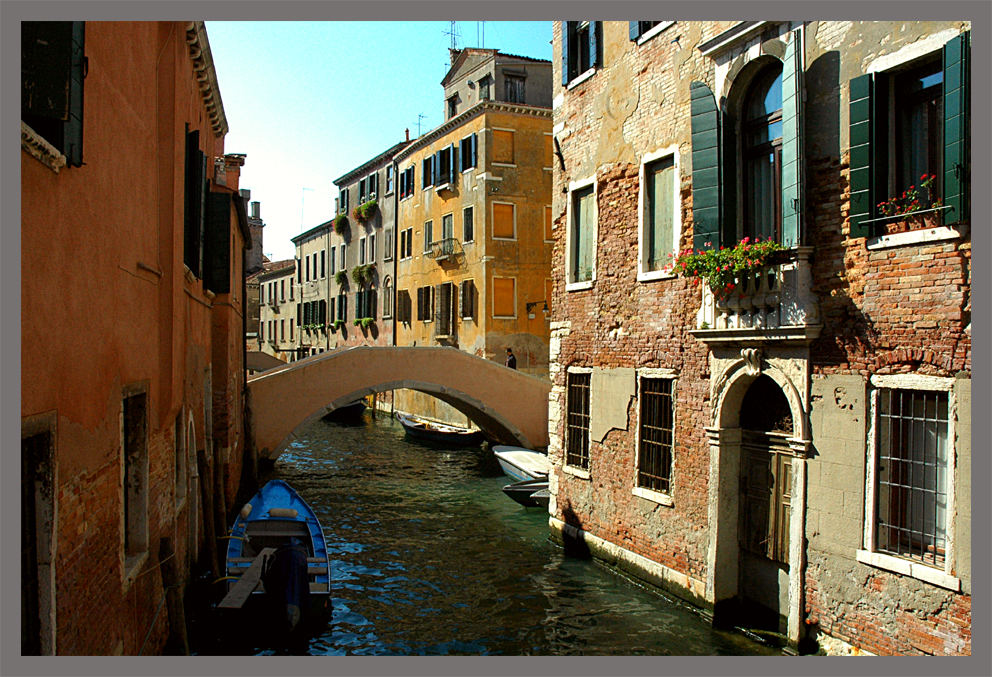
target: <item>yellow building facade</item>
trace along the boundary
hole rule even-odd
[[[503,364],[507,347],[513,351],[518,370],[548,378],[550,267],[553,244],[551,230],[552,144],[550,108],[497,101],[481,101],[411,144],[395,157],[400,190],[397,215],[396,318],[395,329],[396,345],[419,346],[448,345]],[[395,408],[431,418],[465,424],[464,416],[432,397],[411,391],[397,391]]]

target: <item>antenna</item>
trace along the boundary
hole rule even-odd
[[[418,120],[417,124],[418,130],[418,138],[421,134],[421,120],[426,117],[424,114],[418,113]]]
[[[451,39],[451,49],[454,50],[457,48],[457,40],[460,36],[457,26],[457,21],[450,21],[450,27],[448,31],[441,32],[445,35],[449,35]]]

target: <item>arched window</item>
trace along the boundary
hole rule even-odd
[[[782,171],[782,68],[780,63],[767,67],[756,75],[745,96],[741,110],[741,145],[743,232],[745,236],[764,240],[770,237],[776,241],[781,241],[782,209],[781,203]]]
[[[383,305],[382,314],[384,318],[388,318],[392,317],[393,299],[393,291],[391,278],[387,276],[383,282]]]

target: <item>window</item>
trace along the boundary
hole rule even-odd
[[[367,179],[363,178],[359,180],[359,198],[358,203],[361,204],[367,201],[368,196],[368,192]]]
[[[461,282],[460,287],[461,309],[461,318],[468,319],[474,318],[475,310],[475,299],[476,293],[474,281],[470,279],[466,279]]]
[[[401,322],[409,324],[412,318],[412,300],[408,290],[398,290],[397,295],[397,319]]]
[[[449,240],[454,238],[453,227],[453,214],[447,214],[442,216],[442,231],[441,236],[443,240]]]
[[[477,166],[477,134],[473,134],[464,138],[460,142],[460,154],[459,152],[461,172],[464,172]]]
[[[346,258],[347,246],[344,242],[340,246],[340,269],[344,271],[347,267]]]
[[[431,155],[422,160],[422,188],[426,188],[434,185],[435,181],[435,156]]]
[[[742,111],[741,138],[743,217],[743,235],[753,239],[781,241],[782,213],[782,136],[783,130],[782,107],[782,68],[775,65],[766,68],[756,76],[744,101]]]
[[[337,299],[337,319],[343,322],[347,322],[347,295],[343,292],[339,292]]]
[[[430,252],[430,245],[433,240],[433,226],[432,221],[427,221],[424,225],[424,234],[423,249],[424,253]]]
[[[199,130],[189,131],[187,125],[185,153],[184,214],[184,263],[196,277],[200,277],[202,268],[206,194],[207,189],[206,170],[206,157],[199,147]]]
[[[374,172],[366,178],[366,182],[368,193],[367,198],[370,200],[376,198],[378,194],[378,172]]]
[[[340,205],[341,213],[347,214],[349,210],[349,189],[346,187],[340,189]]]
[[[281,279],[279,283],[280,287],[280,301],[284,303],[286,299],[285,294],[285,279]]]
[[[455,296],[453,283],[446,282],[437,286],[436,290],[436,294],[438,302],[437,307],[437,324],[435,330],[435,337],[444,337],[451,336],[454,332],[454,319],[456,311],[456,307],[457,297]]]
[[[457,94],[447,99],[447,118],[449,119],[456,116],[457,114],[458,95]]]
[[[467,207],[463,209],[463,242],[472,242],[474,239],[474,211],[473,207]]]
[[[320,277],[325,279],[326,275],[326,265],[325,260],[326,250],[320,250]]]
[[[284,318],[279,320],[280,334],[280,341],[285,341],[285,322]]]
[[[493,277],[493,318],[512,318],[516,316],[516,303],[515,282],[515,278],[501,278]]]
[[[504,74],[504,101],[512,103],[525,103],[525,98],[524,88],[525,80],[525,76],[513,74]]]
[[[390,194],[394,192],[395,176],[395,167],[392,165],[387,165],[385,169],[386,195]]]
[[[479,92],[479,97],[480,101],[487,101],[491,99],[491,92],[492,80],[491,76],[487,75],[478,80]]]
[[[492,159],[494,163],[501,164],[512,164],[514,161],[514,130],[494,129],[492,133],[493,135],[493,150]]]
[[[387,276],[383,283],[383,304],[382,315],[384,319],[391,318],[393,314],[393,288],[391,278]]]
[[[668,272],[667,268],[672,262],[671,255],[677,251],[680,234],[680,207],[677,197],[678,168],[675,154],[662,155],[659,159],[657,153],[646,157],[641,165],[640,196],[641,211],[639,220],[641,227],[639,241],[640,263],[637,279],[655,279]]]
[[[414,195],[414,184],[415,168],[412,164],[400,174],[400,199],[401,199]]]
[[[544,237],[545,241],[549,241],[553,240],[552,219],[552,206],[545,206],[544,211]]]
[[[366,237],[359,238],[359,264],[363,266],[366,262]]]
[[[393,259],[393,228],[386,228],[384,231],[384,243],[383,260],[388,261]]]
[[[434,289],[431,285],[417,288],[417,319],[424,322],[429,322],[433,319],[434,305]]]
[[[294,341],[294,319],[291,318],[289,321],[289,339],[291,342]],[[332,302],[333,304],[333,299]]]
[[[297,283],[302,283],[303,264],[300,258],[296,258],[296,263]]]
[[[375,263],[376,253],[375,248],[376,242],[376,238],[375,233],[370,233],[368,236],[368,263]]]
[[[455,156],[454,145],[450,145],[438,151],[435,155],[435,159],[434,163],[436,178],[435,184],[439,187],[449,184],[454,180],[455,169],[454,156]]]
[[[400,246],[400,259],[406,259],[412,257],[412,249],[413,229],[409,228],[401,231]]]
[[[666,378],[640,378],[640,396],[637,475],[636,487],[665,494],[671,494],[671,487],[674,419],[673,380]]]
[[[584,288],[590,286],[594,279],[596,215],[596,203],[595,184],[581,185],[572,189],[570,197],[569,223],[567,235],[567,285],[578,285],[573,288]]]
[[[584,76],[588,77],[600,63],[601,22],[593,21],[564,21],[562,25],[562,84],[566,86],[574,83]]]
[[[330,252],[330,272],[333,276],[335,274],[337,266],[337,261],[336,257],[337,253],[337,248],[334,246],[332,246]]]
[[[566,451],[565,464],[588,470],[589,466],[589,427],[590,405],[590,390],[591,372],[574,372],[570,371],[566,378],[566,407],[567,411],[566,426]]]
[[[492,206],[493,212],[493,238],[500,239],[515,239],[515,205],[507,203],[496,203],[494,202]]]
[[[148,477],[149,467],[147,431],[147,393],[132,391],[123,397],[122,435],[124,476],[123,495],[124,547],[126,561],[125,572],[132,572],[136,564],[136,559],[148,551]]]
[[[648,40],[652,37],[676,22],[670,20],[668,21],[629,21],[629,36],[630,40],[635,40],[640,44]]]
[[[950,575],[949,536],[954,510],[948,503],[952,490],[954,463],[952,420],[953,402],[952,379],[929,377],[888,377],[874,376],[871,397],[873,434],[870,440],[871,492],[867,506],[869,516],[865,539],[867,552],[858,552],[859,561],[895,570],[947,587],[957,587],[960,583]]]
[[[44,22],[21,22],[22,121],[63,155],[68,167],[82,166],[83,118],[83,89],[86,66],[84,44],[85,22]]]

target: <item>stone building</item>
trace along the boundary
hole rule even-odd
[[[296,262],[294,258],[267,264],[257,277],[259,296],[258,349],[274,356],[285,362],[294,361],[296,354],[297,314],[296,289]]]
[[[209,552],[207,540],[236,496],[244,452],[244,255],[251,242],[245,205],[237,187],[244,155],[225,154],[224,139],[228,128],[203,22],[22,22],[21,197],[21,546],[22,654],[99,655],[160,653],[170,628],[163,567],[172,549],[180,587],[186,585],[191,566]]]
[[[593,554],[703,607],[719,623],[743,623],[768,631],[794,649],[887,654],[967,654],[971,652],[970,410],[969,22],[916,22],[566,22],[555,22],[554,164],[550,435],[552,531],[566,542],[581,541]],[[685,250],[719,252],[770,241],[782,248],[722,283],[685,274],[675,258]]]
[[[335,252],[330,243],[333,222],[326,222],[312,228],[291,239],[295,246],[295,283],[298,291],[295,311],[297,331],[295,341],[296,359],[322,353],[331,347],[332,333],[328,311]]]
[[[549,326],[547,312],[550,287],[551,235],[551,173],[550,62],[504,55],[496,50],[465,49],[451,51],[451,67],[442,82],[447,102],[455,101],[446,122],[410,143],[395,155],[398,183],[395,336],[396,345],[452,346],[502,363],[508,346],[516,355],[518,369],[543,376],[547,375]],[[396,392],[395,408],[464,425],[466,419],[441,401],[411,390]]]

